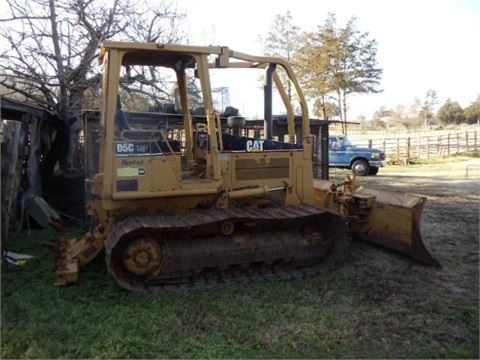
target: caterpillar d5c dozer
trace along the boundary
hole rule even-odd
[[[60,240],[55,248],[57,266],[56,286],[77,282],[80,269],[104,250],[108,270],[122,288],[134,291],[150,291],[155,289],[215,282],[283,279],[320,273],[333,268],[342,262],[350,243],[350,215],[342,216],[337,206],[329,205],[329,191],[314,196],[312,161],[314,142],[306,102],[289,63],[277,58],[252,56],[222,47],[203,47],[147,43],[105,42],[100,57],[103,68],[101,115],[98,128],[99,160],[96,175],[86,182],[89,188],[88,212],[95,220],[95,226],[80,240],[68,239],[61,224],[56,222]],[[263,90],[264,119],[249,126],[236,108],[229,106],[229,87],[213,85],[214,79],[225,79],[221,72],[234,69],[231,78],[235,84],[249,78],[241,72],[260,71],[265,79]],[[172,96],[154,110],[145,90],[161,73],[162,83],[153,84]],[[284,124],[285,134],[273,137],[274,121]],[[275,119],[272,108],[279,104],[283,116]],[[258,72],[250,81],[258,88]],[[147,81],[143,73],[156,74]],[[296,94],[295,104],[291,104],[291,92]],[[248,101],[249,91],[244,89],[244,100]],[[221,102],[214,97],[221,92]],[[160,99],[159,91],[154,98]]]

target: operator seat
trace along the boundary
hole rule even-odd
[[[167,139],[164,135],[161,130],[153,130],[155,131],[136,129],[131,127],[126,115],[123,111],[120,99],[118,95],[117,102],[117,109],[115,118],[121,138],[125,140],[147,140],[156,144],[155,146],[163,153],[181,153],[181,145],[180,141]]]

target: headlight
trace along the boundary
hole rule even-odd
[[[378,152],[374,152],[371,154],[371,158],[374,159],[379,159],[381,158],[381,154]]]

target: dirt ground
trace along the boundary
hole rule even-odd
[[[388,302],[394,306],[399,305],[400,312],[397,320],[389,319],[389,327],[394,330],[407,326],[421,333],[427,331],[432,332],[439,343],[451,343],[452,339],[459,344],[469,343],[478,350],[479,335],[478,331],[479,315],[479,242],[480,166],[480,158],[439,164],[415,165],[393,165],[382,168],[377,176],[358,178],[358,183],[366,187],[413,194],[427,197],[427,202],[424,209],[421,222],[421,231],[423,240],[430,253],[441,263],[441,268],[425,267],[405,263],[397,260],[396,255],[386,256],[385,251],[360,243],[354,244],[351,256],[353,261],[347,266],[353,266],[358,273],[357,290],[362,294],[364,301],[382,303]],[[334,182],[343,178],[347,172],[339,170],[333,170],[330,180]]]

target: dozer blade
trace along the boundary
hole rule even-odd
[[[440,266],[439,262],[433,258],[423,243],[420,230],[420,222],[423,209],[427,198],[412,195],[352,186],[336,191],[337,187],[328,181],[314,179],[314,200],[317,205],[328,208],[336,208],[350,220],[351,231],[354,239],[365,240],[408,255],[415,260],[434,266]]]

